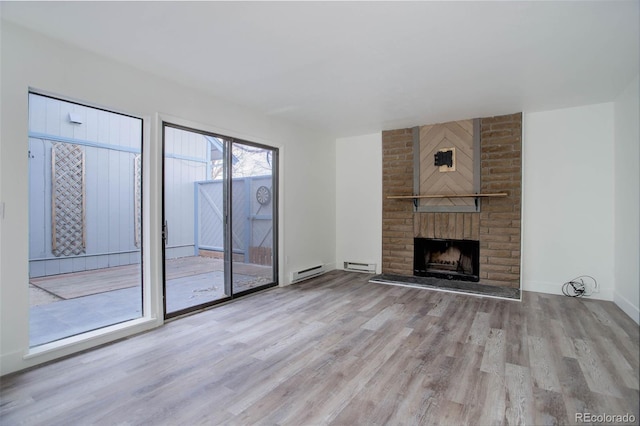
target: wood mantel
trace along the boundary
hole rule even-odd
[[[502,192],[498,193],[490,193],[468,194],[452,194],[430,195],[393,195],[385,197],[388,199],[410,199],[437,198],[465,198],[488,197],[507,197],[509,193]]]

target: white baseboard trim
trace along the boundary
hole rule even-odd
[[[523,280],[521,281],[522,286],[522,290],[536,292],[552,294],[562,295],[561,284],[550,282]]]
[[[640,311],[639,307],[620,294],[619,292],[614,292],[614,303],[624,312],[630,317],[638,324],[640,324]]]

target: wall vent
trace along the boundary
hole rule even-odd
[[[315,266],[298,271],[291,272],[290,277],[292,283],[302,281],[314,277],[318,276],[326,272],[326,269],[324,265],[320,264]]]
[[[344,270],[351,271],[369,273],[376,273],[376,263],[348,262],[344,262]]]

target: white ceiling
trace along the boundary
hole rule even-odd
[[[205,90],[211,95],[300,125],[329,132],[335,136],[349,136],[430,123],[524,111],[535,111],[612,101],[639,72],[639,1],[505,2],[229,2],[1,2],[2,18],[169,79]]]

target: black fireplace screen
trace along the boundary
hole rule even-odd
[[[470,281],[479,281],[479,241],[472,240],[437,239],[419,238],[414,238],[414,276],[421,276]]]

